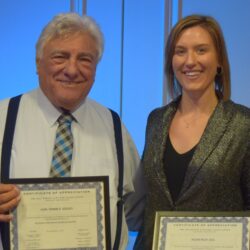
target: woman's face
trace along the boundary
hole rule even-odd
[[[211,91],[211,93],[215,94],[214,87],[214,81],[217,71],[217,67],[219,66],[217,53],[212,39],[208,31],[200,26],[195,26],[186,29],[182,32],[177,40],[175,48],[174,55],[172,59],[172,63],[173,69],[175,76],[180,84],[182,88],[182,93],[185,94],[194,93],[201,94],[207,91]]]

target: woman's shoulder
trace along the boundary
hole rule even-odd
[[[149,113],[148,119],[151,120],[149,119],[154,119],[161,118],[168,113],[170,113],[174,111],[176,111],[178,105],[177,101],[173,100],[175,101],[172,101],[166,105],[162,106],[163,107],[158,107],[153,110]]]
[[[229,112],[233,114],[235,118],[236,117],[241,117],[249,120],[250,122],[250,108],[241,104],[236,103],[231,100],[229,100],[222,103],[222,104],[226,112]]]

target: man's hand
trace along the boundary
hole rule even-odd
[[[0,222],[8,222],[12,219],[12,215],[7,213],[17,206],[20,200],[20,192],[18,188],[14,185],[10,184],[0,184]]]

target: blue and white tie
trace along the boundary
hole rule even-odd
[[[70,175],[73,150],[73,136],[71,130],[71,124],[73,120],[73,118],[71,114],[70,113],[66,113],[61,115],[58,119],[58,123],[59,123],[56,133],[56,137],[53,155],[52,159],[52,163],[50,173],[50,177],[69,177]]]

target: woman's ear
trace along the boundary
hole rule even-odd
[[[217,66],[217,76],[223,75],[222,74],[222,67],[221,66]]]

